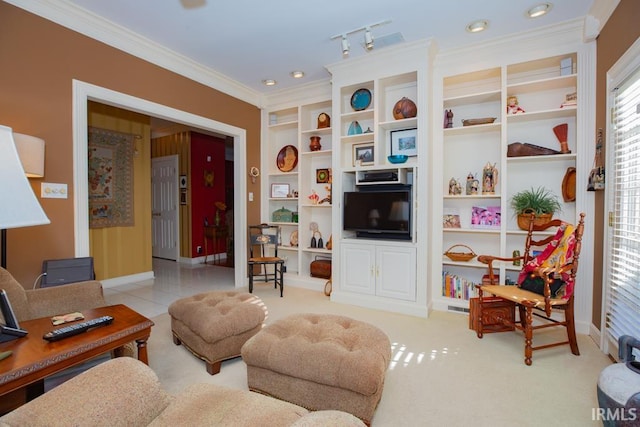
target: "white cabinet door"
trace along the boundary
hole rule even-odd
[[[416,301],[416,249],[412,247],[406,247],[375,245],[343,244],[342,249],[342,274],[341,289],[344,291],[412,301]]]
[[[412,301],[416,301],[416,249],[412,247],[411,248],[376,246],[376,295],[392,298]]]
[[[374,248],[361,245],[342,244],[341,257],[341,281],[340,286],[342,291],[374,295],[375,293],[375,279],[374,272],[375,252]]]

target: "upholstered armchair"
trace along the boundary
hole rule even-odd
[[[103,306],[107,305],[104,297],[102,285],[99,281],[93,280],[67,284],[53,287],[30,289],[26,289],[6,270],[0,267],[0,288],[5,290],[17,319],[19,322],[37,318],[54,316]],[[135,343],[128,343],[117,355],[136,357],[136,347]]]
[[[0,267],[0,288],[5,290],[17,318],[18,322],[37,318],[57,315],[94,308],[106,305],[101,283],[97,281],[90,281],[67,284],[53,287],[32,289],[26,289],[14,279],[8,271]]]

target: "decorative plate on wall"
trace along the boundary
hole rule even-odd
[[[362,88],[357,90],[352,94],[350,102],[351,107],[356,111],[364,110],[370,106],[372,99],[372,95],[370,91],[366,88]]]
[[[277,156],[277,166],[280,171],[285,172],[289,172],[293,170],[297,165],[298,159],[298,151],[296,147],[292,145],[285,145],[279,152]]]

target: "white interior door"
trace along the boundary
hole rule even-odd
[[[152,158],[152,256],[172,260],[177,260],[179,256],[179,245],[178,206],[179,202],[178,167],[178,155]]]

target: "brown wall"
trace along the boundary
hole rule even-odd
[[[621,0],[618,6],[613,13],[602,30],[597,40],[597,71],[596,94],[596,118],[595,129],[603,128],[606,142],[606,133],[608,129],[606,125],[606,111],[607,95],[606,88],[608,71],[625,52],[640,36],[640,26],[638,22],[640,18],[640,2],[636,0]],[[595,192],[595,199],[595,237],[594,260],[603,260],[603,243],[606,236],[604,228],[605,208],[604,192]],[[593,324],[599,329],[601,322],[601,310],[603,285],[602,281],[603,269],[602,262],[596,262],[594,266],[593,301]]]
[[[0,120],[0,124],[12,127],[15,131],[40,137],[46,141],[45,179],[32,180],[34,191],[40,195],[40,182],[67,183],[69,192],[69,199],[40,199],[41,204],[51,221],[50,225],[8,230],[7,267],[23,285],[29,287],[39,273],[43,259],[74,257],[74,224],[72,150],[73,131],[72,124],[72,80],[76,79],[235,126],[247,130],[247,165],[259,164],[260,142],[260,110],[254,106],[139,59],[8,4],[0,1]],[[249,204],[247,219],[249,223],[259,221],[259,186],[255,185],[251,187],[257,201]]]

